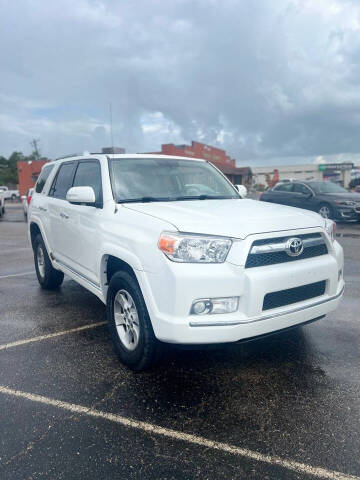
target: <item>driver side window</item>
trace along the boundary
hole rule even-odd
[[[73,183],[73,187],[82,186],[88,186],[93,188],[95,195],[95,202],[98,206],[102,205],[103,199],[102,194],[101,168],[98,161],[90,160],[92,161],[81,161],[78,165],[75,175]]]
[[[306,195],[307,195],[311,193],[310,191],[305,185],[301,184],[294,184],[294,192],[296,193],[300,193]]]

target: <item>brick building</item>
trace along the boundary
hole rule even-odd
[[[192,141],[191,145],[185,145],[163,144],[160,152],[150,152],[155,154],[179,156],[183,156],[197,158],[201,158],[209,161],[222,171],[229,179],[233,184],[242,184],[246,185],[251,183],[252,173],[250,167],[236,167],[235,160],[230,158],[231,157],[227,155],[225,150],[200,143],[201,142]]]
[[[17,162],[18,178],[18,187],[20,195],[26,195],[28,189],[34,187],[34,186],[44,164],[50,161],[47,159],[43,159],[41,160],[27,161]]]

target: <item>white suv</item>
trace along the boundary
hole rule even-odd
[[[189,158],[149,155],[113,155],[91,154],[61,159],[45,165],[36,185],[29,211],[29,231],[39,283],[45,289],[60,287],[64,273],[95,294],[106,304],[109,328],[117,352],[122,362],[134,370],[141,370],[150,366],[158,356],[163,342],[181,344],[207,344],[235,342],[271,333],[318,319],[337,307],[344,290],[343,271],[343,250],[334,237],[334,223],[306,210],[242,199],[232,184],[210,162]]]

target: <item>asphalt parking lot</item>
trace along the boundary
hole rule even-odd
[[[0,480],[33,479],[292,479],[322,478],[331,479],[360,479],[360,318],[360,225],[339,225],[339,240],[345,251],[346,293],[341,307],[326,318],[303,328],[251,343],[198,351],[170,349],[156,370],[135,375],[120,365],[114,353],[107,330],[104,306],[96,297],[68,278],[56,292],[43,291],[39,288],[34,271],[32,253],[27,241],[26,228],[20,205],[10,205],[0,227]]]

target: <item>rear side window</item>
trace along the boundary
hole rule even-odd
[[[35,190],[37,193],[41,193],[50,174],[53,169],[54,165],[50,165],[43,168],[39,177],[36,184]]]
[[[61,199],[65,199],[67,192],[72,185],[74,170],[75,165],[73,161],[68,163],[63,163],[60,167],[58,172],[54,180],[50,190],[49,195],[50,196]]]
[[[273,190],[277,191],[286,192],[291,192],[293,187],[292,183],[285,183],[287,184],[282,184],[278,186]]]
[[[83,162],[80,162],[76,171],[73,184],[74,187],[79,186],[88,186],[93,188],[95,195],[95,200],[97,205],[102,204],[102,191],[101,170],[100,165],[98,161],[87,161]]]

